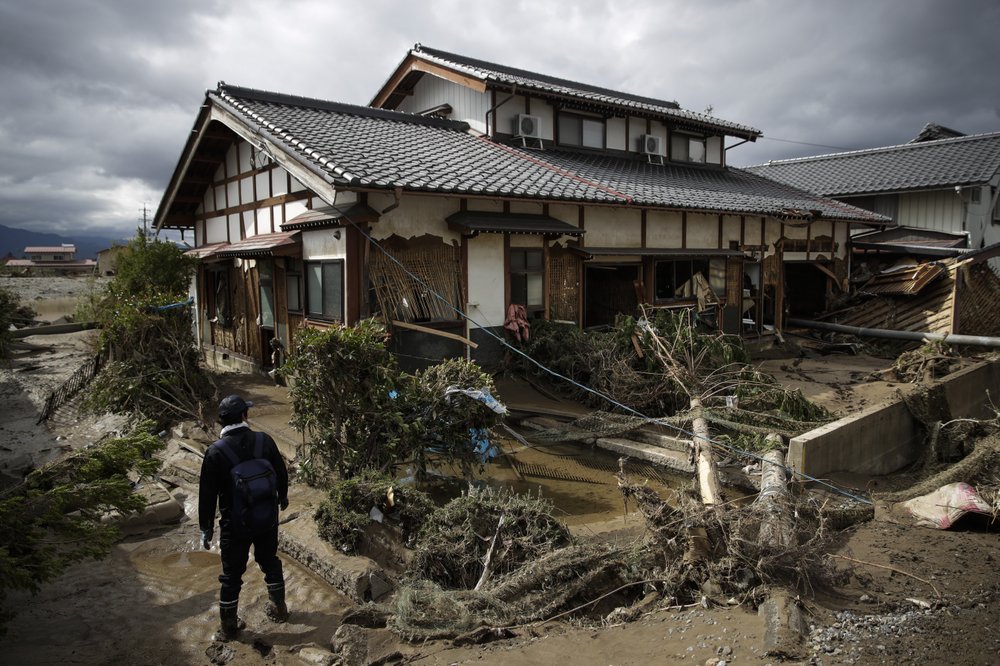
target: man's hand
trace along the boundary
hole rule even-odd
[[[280,510],[283,511],[287,509],[289,503],[287,497],[285,498],[280,500],[279,503]]]
[[[213,532],[210,530],[205,530],[201,532],[202,540],[202,544],[203,548],[207,550],[211,548],[211,541],[213,537]]]

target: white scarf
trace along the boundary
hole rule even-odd
[[[224,436],[231,431],[241,428],[249,428],[249,426],[246,422],[242,422],[237,424],[231,424],[223,427],[220,433],[220,438]]]

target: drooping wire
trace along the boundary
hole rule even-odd
[[[549,375],[566,382],[609,403],[627,412],[697,440],[703,440],[714,446],[727,450],[735,454],[762,462],[768,462],[759,454],[736,447],[714,439],[701,437],[679,426],[657,417],[650,417],[637,410],[614,399],[598,390],[580,383],[546,366],[495,333],[489,328],[478,328],[485,334],[494,339],[504,347],[522,357]],[[345,214],[341,217],[350,224],[365,238],[412,279],[465,321],[479,325],[468,314],[454,306],[451,302],[416,275],[372,237],[363,227]],[[836,493],[856,501],[871,505],[872,501],[849,492],[829,482],[793,469],[786,465],[781,465],[788,473],[825,487]]]

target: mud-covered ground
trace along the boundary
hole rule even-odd
[[[304,664],[328,663],[331,638],[353,603],[299,564],[285,556],[292,619],[288,625],[274,625],[262,614],[265,595],[260,575],[251,560],[240,605],[250,629],[241,640],[224,645],[210,641],[217,624],[218,550],[202,551],[198,545],[192,491],[181,488],[174,491],[189,515],[174,527],[125,539],[106,560],[79,564],[35,594],[17,593],[10,601],[18,613],[0,644],[1,662],[15,664],[201,664],[218,663]],[[846,585],[802,594],[802,603],[813,628],[801,663],[844,664],[992,664],[1000,650],[1000,580],[995,573],[1000,562],[1000,530],[983,521],[962,523],[952,531],[937,531],[869,521],[840,535],[831,551],[835,565],[852,570]],[[513,629],[516,637],[482,646],[455,647],[447,640],[408,645],[383,629],[369,632],[369,660],[398,651],[398,660],[421,664],[548,664],[572,661],[575,666],[664,663],[706,664],[716,659],[735,664],[777,664],[779,660],[761,654],[763,625],[755,613],[739,605],[698,607],[662,608],[620,626],[590,626],[561,622]],[[8,477],[65,447],[80,446],[115,427],[65,408],[47,425],[34,425],[44,391],[68,375],[90,352],[89,332],[24,340],[31,346],[8,364],[0,365],[0,398],[7,407],[0,461]],[[801,358],[797,364],[775,358],[767,362],[802,381],[811,396],[842,414],[888,396],[897,388],[892,382],[869,382],[870,373],[889,362],[857,357]],[[275,388],[248,377],[239,386],[250,395],[274,395]],[[308,516],[314,501],[293,486],[292,510]]]

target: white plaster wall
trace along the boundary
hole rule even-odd
[[[231,242],[235,242],[244,238],[241,222],[241,217],[236,214],[227,215],[227,223],[229,231],[229,238]]]
[[[723,220],[722,249],[728,249],[731,241],[739,243],[741,239],[741,217],[732,215],[724,215]]]
[[[647,215],[646,238],[646,245],[650,248],[681,248],[683,239],[682,228],[682,213],[672,211],[649,211]]]
[[[542,133],[543,141],[554,141],[555,115],[554,107],[536,98],[531,100],[531,114],[539,117],[541,121]]]
[[[689,213],[687,215],[687,248],[718,248],[718,216],[713,214]]]
[[[784,228],[784,236],[790,239],[806,239],[809,234],[809,225],[803,224],[786,224]],[[815,226],[813,232],[815,236]]]
[[[498,200],[477,199],[473,199],[468,202],[467,208],[469,211],[484,212],[503,212],[503,202]]]
[[[514,118],[518,114],[526,113],[527,99],[523,96],[517,95],[506,101],[508,95],[505,93],[497,93],[496,103],[501,105],[496,110],[496,132],[504,134],[512,134],[515,130]],[[551,138],[551,124],[547,128],[544,120],[541,124],[543,138]],[[536,112],[531,115],[538,115]],[[535,112],[534,107],[531,112]]]
[[[626,149],[631,152],[637,152],[638,144],[637,144],[639,136],[646,133],[646,121],[643,119],[631,117],[628,120],[629,129],[628,136],[628,144]]]
[[[448,228],[446,218],[460,209],[458,199],[450,198],[410,196],[403,196],[399,206],[381,217],[372,229],[372,236],[379,241],[395,234],[403,238],[411,238],[429,233],[441,237],[447,242],[460,242],[460,234]],[[373,205],[371,196],[368,203],[377,209],[383,209],[393,200],[391,196],[384,202],[378,201]]]
[[[575,227],[579,227],[579,207],[575,205],[563,204],[551,204],[548,210],[549,216],[571,225]]]
[[[505,318],[504,292],[506,269],[504,262],[503,236],[498,234],[482,234],[468,241],[468,285],[469,301],[467,313],[477,327],[501,326]]]
[[[641,246],[641,212],[636,209],[614,208],[591,208],[586,211],[585,223],[586,235],[586,244],[591,247],[620,247],[637,248]]]
[[[516,214],[527,214],[538,215],[542,214],[543,208],[542,204],[534,202],[524,202],[512,201],[510,205],[510,212]]]
[[[415,113],[446,103],[452,106],[451,119],[467,122],[474,131],[485,133],[485,119],[490,97],[489,93],[480,93],[464,86],[425,73],[415,87],[414,94],[406,98],[397,110]],[[509,121],[506,127],[510,128]]]
[[[513,248],[537,248],[539,249],[543,247],[543,239],[541,236],[530,234],[511,234],[510,239],[510,246]]]
[[[224,242],[227,240],[226,226],[227,222],[225,217],[212,217],[205,220],[206,232],[205,244]]]
[[[332,231],[327,229],[319,230],[304,230],[301,234],[303,260],[340,259],[346,259],[346,234],[341,233],[341,239],[337,239]]]

